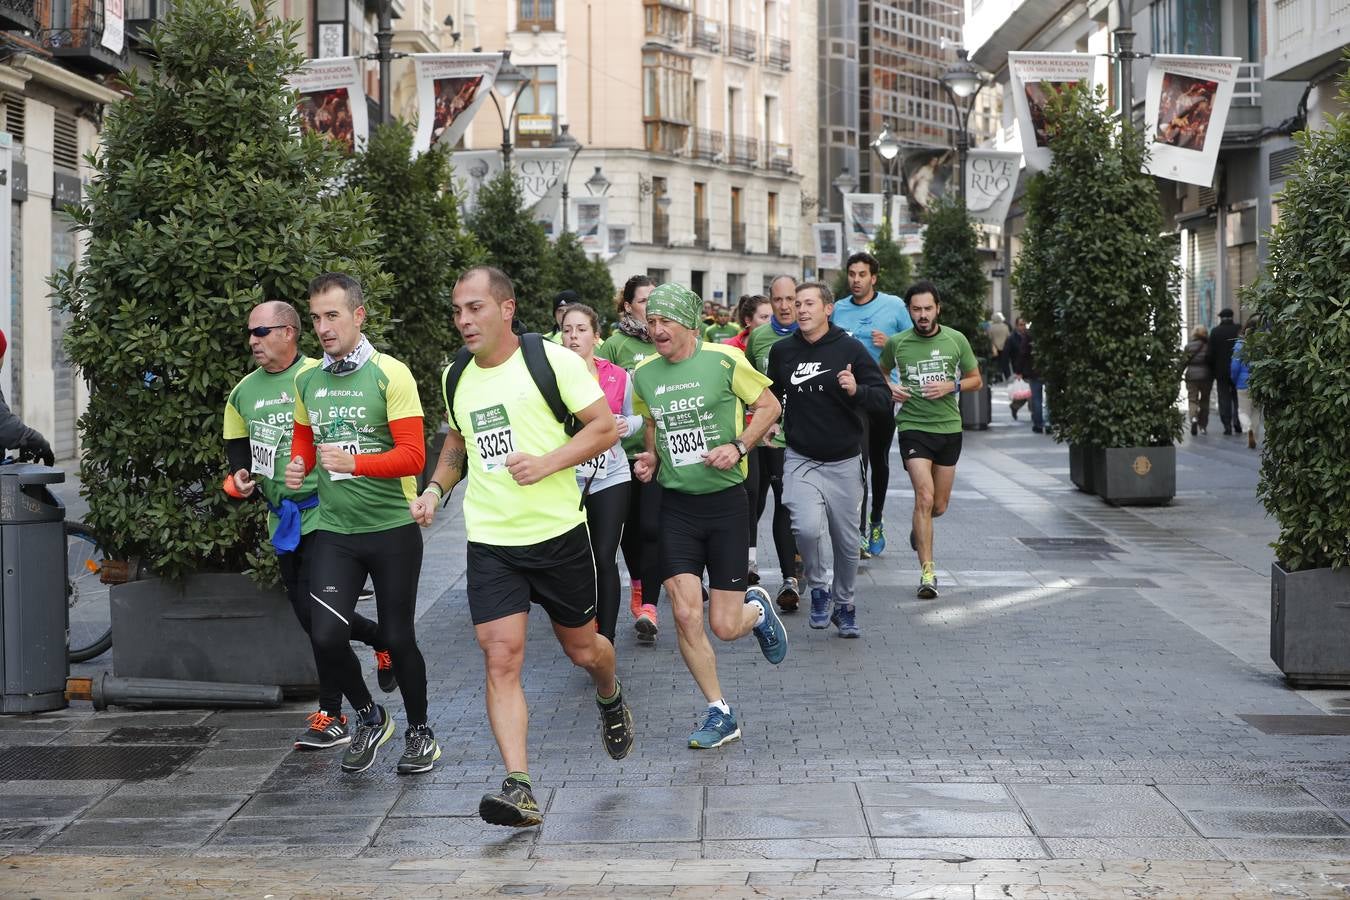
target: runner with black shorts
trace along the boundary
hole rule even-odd
[[[467,584],[470,613],[486,668],[486,704],[489,721],[508,773],[500,792],[483,796],[478,812],[487,823],[524,828],[543,822],[528,772],[527,747],[528,713],[521,681],[529,611],[534,602],[543,607],[568,658],[589,674],[595,685],[604,747],[613,760],[625,757],[633,744],[632,719],[616,676],[613,644],[595,631],[596,574],[575,467],[614,447],[619,435],[604,393],[576,354],[550,342],[539,340],[563,405],[582,425],[571,438],[550,407],[527,364],[520,337],[511,329],[517,305],[511,279],[495,267],[479,266],[464,271],[453,289],[455,324],[472,356],[446,400],[451,425],[432,482],[410,507],[415,520],[430,525],[439,501],[459,480],[468,479],[463,508],[468,541]]]
[[[318,471],[319,517],[309,558],[312,639],[316,650],[341,677],[342,691],[357,708],[359,723],[342,761],[343,771],[360,772],[372,767],[378,750],[394,734],[394,721],[383,706],[373,703],[349,646],[357,600],[369,576],[376,591],[378,642],[390,651],[407,718],[405,748],[397,767],[400,774],[428,772],[441,753],[427,720],[427,681],[425,663],[416,641],[414,617],[423,548],[421,536],[407,510],[425,461],[422,410],[414,378],[403,363],[375,350],[361,332],[366,315],[360,283],[346,274],[328,273],[314,278],[309,287],[310,320],[325,352],[322,364],[297,374],[291,459],[284,472],[287,488],[300,490],[309,471]]]
[[[685,287],[670,282],[657,287],[648,298],[647,322],[659,356],[645,360],[634,372],[636,410],[644,415],[646,447],[634,469],[644,483],[656,478],[663,487],[661,565],[664,586],[672,602],[681,654],[709,705],[702,724],[688,739],[691,748],[710,749],[741,737],[734,712],[725,699],[718,679],[714,652],[705,632],[701,575],[707,569],[710,592],[708,616],[713,633],[722,641],[734,641],[753,631],[767,660],[777,665],[787,655],[787,634],[764,588],[748,585],[748,506],[744,493],[747,447],[756,446],[779,417],[782,407],[769,389],[769,382],[734,347],[703,342],[698,328],[701,299]],[[754,413],[749,425],[745,423],[746,406]]]
[[[917,597],[932,600],[938,596],[933,554],[933,519],[947,511],[962,443],[962,425],[957,396],[962,391],[978,391],[984,383],[967,337],[956,330],[937,324],[941,308],[938,290],[931,282],[919,281],[906,290],[906,304],[914,326],[889,338],[881,354],[880,367],[889,383],[893,370],[898,370],[899,382],[890,384],[892,397],[901,404],[896,417],[901,457],[913,486],[915,498],[910,543],[922,565]]]

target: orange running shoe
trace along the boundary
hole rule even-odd
[[[639,639],[644,642],[653,642],[658,632],[658,615],[657,606],[650,604],[644,604],[641,609],[641,613],[638,617],[635,626]]]
[[[641,581],[632,582],[630,596],[630,612],[635,620],[640,619],[643,613],[643,594]]]

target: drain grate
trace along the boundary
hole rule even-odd
[[[0,782],[11,780],[139,780],[165,777],[198,754],[202,748],[183,746],[117,746],[95,745],[74,747],[18,746],[0,749]]]
[[[1053,554],[1065,558],[1092,559],[1106,559],[1111,554],[1123,552],[1119,547],[1102,538],[1025,537],[1016,539],[1037,554]]]
[[[1350,736],[1350,716],[1324,715],[1272,715],[1240,714],[1239,717],[1264,734],[1271,735],[1302,736]]]
[[[209,743],[217,730],[207,726],[161,726],[159,727],[124,727],[113,730],[104,737],[100,743],[109,744],[162,744],[203,746]]]

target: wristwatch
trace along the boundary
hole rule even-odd
[[[744,459],[748,452],[743,442],[739,438],[732,440],[732,444],[737,450],[740,455],[740,459]]]
[[[954,379],[954,393],[958,396],[961,392],[961,381],[958,377],[958,379]]]

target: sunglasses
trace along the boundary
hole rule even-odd
[[[252,328],[246,328],[246,332],[251,335],[256,337],[263,338],[269,335],[274,329],[293,327],[282,324],[266,326],[260,326]]]

